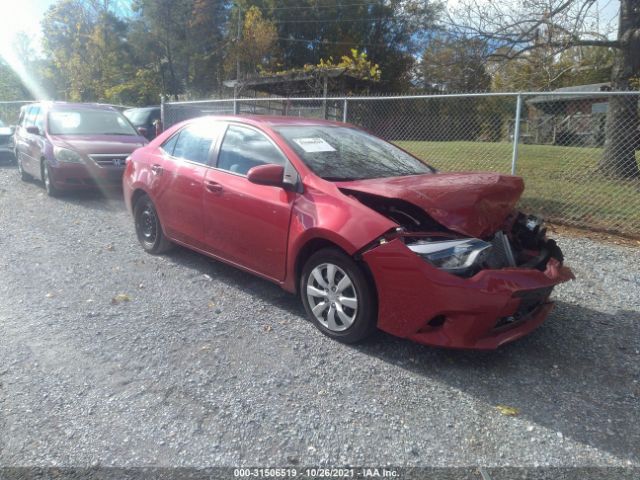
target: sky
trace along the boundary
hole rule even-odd
[[[36,51],[39,51],[41,42],[40,21],[45,11],[56,0],[21,0],[18,7],[13,7],[10,13],[6,12],[0,19],[0,48],[4,47],[5,49],[12,44],[16,34],[21,31],[26,32],[33,41],[33,46]],[[598,7],[600,14],[602,29],[607,25],[612,26],[611,30],[615,33],[616,22],[615,20],[618,12],[619,0],[598,0]],[[447,0],[448,5],[455,5],[458,0]],[[126,4],[128,0],[121,0],[121,4]],[[488,2],[492,0],[483,0]]]
[[[0,18],[0,41],[3,47],[12,44],[16,34],[22,31],[28,34],[33,41],[33,47],[39,50],[39,45],[41,40],[40,21],[45,11],[55,0],[21,0],[18,6],[13,7],[10,12],[6,11]]]

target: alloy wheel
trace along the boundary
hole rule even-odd
[[[313,315],[323,326],[332,331],[339,332],[346,330],[354,323],[358,310],[358,297],[352,280],[343,269],[332,263],[323,263],[316,266],[311,272],[307,280],[306,291],[308,301]]]

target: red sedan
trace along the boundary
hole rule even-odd
[[[543,322],[553,305],[548,299],[555,285],[573,278],[556,243],[547,238],[541,220],[513,209],[524,188],[522,178],[492,173],[440,173],[399,148],[350,125],[319,120],[284,117],[217,117],[196,118],[176,125],[130,156],[123,178],[127,207],[133,215],[138,238],[145,251],[158,255],[177,243],[272,281],[289,291],[298,293],[311,320],[324,334],[346,343],[360,341],[377,329],[425,344],[461,348],[491,349],[528,334]]]

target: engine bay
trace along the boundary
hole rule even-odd
[[[561,265],[563,261],[563,253],[554,240],[547,238],[543,220],[538,217],[515,211],[505,220],[503,228],[484,238],[476,239],[454,231],[437,222],[422,209],[404,200],[386,198],[359,192],[349,192],[349,194],[363,204],[398,224],[398,228],[390,235],[395,238],[399,238],[413,251],[438,267],[460,276],[469,277],[484,269],[521,268],[529,268],[544,271],[550,259],[554,257]]]

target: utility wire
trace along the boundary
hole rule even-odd
[[[342,18],[334,19],[321,19],[299,20],[292,20],[274,21],[271,23],[278,24],[306,23],[331,23],[354,22],[369,22],[381,20],[399,20],[407,18],[411,18],[414,16],[406,16],[398,15],[396,16],[379,17],[371,18],[354,18],[340,19]]]
[[[364,46],[383,47],[387,47],[390,45],[379,43],[380,44],[369,43],[365,43],[353,41],[349,42],[332,41],[324,40],[308,40],[296,38],[276,37],[279,40],[292,42],[307,43],[325,44],[338,45],[353,45]]]
[[[312,9],[335,8],[340,8],[354,6],[384,6],[384,3],[380,1],[380,2],[354,3],[328,5],[301,6],[297,6],[277,7],[270,10],[291,10]]]

